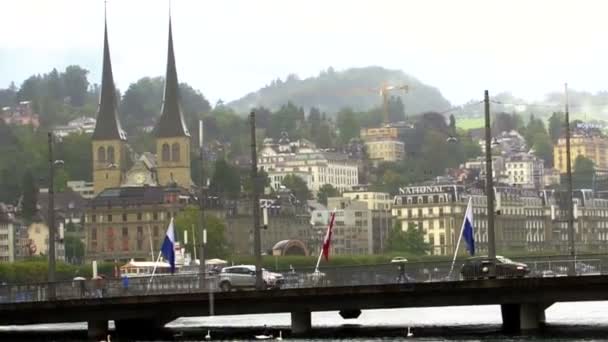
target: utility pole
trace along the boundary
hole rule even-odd
[[[49,235],[48,240],[49,247],[48,254],[48,282],[50,283],[48,296],[50,300],[55,298],[55,287],[54,283],[56,279],[55,274],[56,266],[55,243],[56,238],[54,210],[54,174],[55,162],[53,154],[53,133],[49,131],[48,136],[49,169],[49,185],[48,222]]]
[[[203,136],[203,124],[202,120],[199,120],[199,134],[200,172],[200,178],[199,182],[200,190],[199,199],[200,219],[199,238],[200,242],[199,249],[199,272],[201,275],[201,290],[204,286],[204,283],[206,271],[205,262],[205,248],[204,244],[205,242],[203,238],[205,234],[204,229],[205,231],[205,215],[204,211],[205,203],[205,193],[204,189],[205,185],[204,172],[204,159]]]
[[[496,248],[495,243],[494,218],[494,190],[493,183],[492,160],[492,153],[491,146],[492,138],[490,120],[490,106],[488,90],[484,90],[485,123],[485,130],[486,162],[486,186],[487,208],[487,212],[488,248],[488,257],[492,260],[489,275],[493,278],[495,275]]]
[[[257,151],[256,142],[256,137],[255,112],[251,111],[250,115],[251,135],[251,172],[252,190],[253,212],[254,249],[256,272],[256,289],[263,290],[262,267],[261,247],[260,224],[260,207],[258,189]]]
[[[569,250],[572,261],[573,264],[568,268],[568,275],[573,277],[576,273],[575,266],[575,248],[574,217],[573,189],[572,176],[571,161],[570,138],[569,107],[568,90],[567,83],[565,85],[565,109],[566,153],[567,179],[568,187],[568,234]]]

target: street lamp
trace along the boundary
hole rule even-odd
[[[54,210],[54,176],[55,168],[63,166],[65,161],[61,160],[55,160],[53,153],[53,144],[54,137],[52,132],[48,132],[48,139],[49,163],[49,184],[48,223],[49,235],[48,239],[49,243],[48,260],[48,282],[50,283],[49,292],[49,299],[55,299],[55,288],[54,288],[56,265],[56,253],[55,249],[56,237],[56,232]]]

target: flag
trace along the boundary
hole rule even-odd
[[[465,214],[465,217],[463,223],[462,232],[462,236],[467,246],[467,249],[472,257],[475,253],[474,229],[473,211],[472,208],[472,202],[469,198],[469,200]]]
[[[175,244],[175,239],[174,230],[173,219],[172,217],[167,230],[165,238],[161,247],[161,252],[164,258],[169,262],[170,266],[171,273],[174,273],[175,269],[175,252],[174,248]]]
[[[330,220],[325,238],[324,239],[322,247],[322,253],[326,261],[328,261],[332,232],[333,227],[335,218],[335,211],[333,211],[330,215]]]

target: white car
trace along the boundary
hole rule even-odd
[[[248,288],[255,289],[256,277],[255,265],[238,265],[223,268],[219,274],[219,287],[222,291],[227,292],[233,289],[237,289]],[[266,289],[280,289],[284,281],[282,274],[272,272],[262,269],[262,277]]]

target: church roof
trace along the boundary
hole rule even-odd
[[[185,124],[180,103],[179,92],[179,82],[178,82],[173,45],[171,20],[170,18],[169,25],[168,50],[167,65],[165,80],[165,85],[163,102],[161,112],[161,116],[157,124],[155,132],[158,138],[190,136],[189,132]]]
[[[95,140],[127,140],[125,131],[122,129],[117,112],[117,106],[118,100],[114,83],[110,56],[107,29],[107,21],[104,24],[104,41],[103,66],[100,101],[96,124],[92,138]]]

